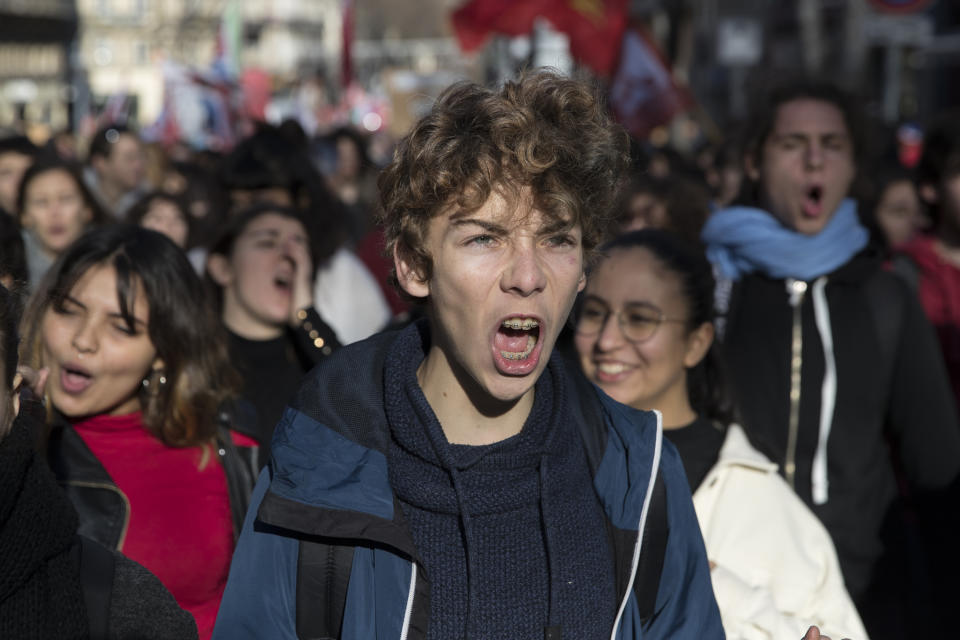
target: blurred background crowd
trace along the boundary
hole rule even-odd
[[[596,85],[631,138],[631,169],[612,215],[615,233],[661,228],[702,253],[701,232],[714,212],[744,201],[750,183],[751,118],[761,94],[784,77],[813,77],[842,86],[856,97],[855,174],[844,194],[857,202],[856,221],[869,232],[869,247],[920,296],[940,343],[931,368],[948,373],[954,397],[960,398],[960,191],[952,181],[960,172],[960,132],[950,110],[960,104],[960,5],[944,0],[582,0],[259,0],[0,0],[0,282],[12,293],[3,304],[40,331],[23,364],[50,366],[58,354],[46,318],[94,317],[100,291],[126,291],[121,308],[104,307],[103,314],[136,335],[138,324],[165,317],[174,325],[210,314],[217,326],[196,320],[189,336],[151,337],[153,350],[132,360],[128,371],[91,370],[81,359],[61,358],[54,409],[91,420],[70,426],[135,507],[158,514],[102,536],[87,526],[91,497],[67,490],[81,514],[81,532],[129,555],[156,574],[209,638],[229,564],[240,496],[233,493],[229,459],[235,449],[252,474],[267,461],[273,428],[303,375],[339,347],[417,317],[418,307],[394,291],[377,216],[377,173],[390,159],[395,144],[443,88],[460,79],[496,84],[527,68],[550,66]],[[912,471],[900,464],[897,440],[882,443],[898,482],[897,515],[882,533],[889,557],[880,597],[846,583],[872,638],[896,637],[939,628],[945,583],[928,569],[950,548],[947,567],[956,567],[956,548],[927,542],[916,513],[930,507],[911,494]],[[227,480],[187,475],[176,502],[202,484],[225,506],[217,517],[195,504],[204,532],[216,531],[216,543],[184,558],[185,538],[160,554],[151,541],[169,535],[161,517],[173,508],[133,478],[150,446],[194,447],[217,441]],[[79,453],[54,422],[48,454],[65,487],[76,477]],[[90,408],[71,405],[101,372],[133,387]],[[211,390],[207,398],[178,398],[178,387],[199,382]],[[190,570],[200,558],[212,558],[206,582],[199,586]],[[138,235],[128,225],[159,231],[179,250]],[[934,510],[957,511],[956,492],[937,495]],[[123,450],[115,434],[128,427],[150,433],[146,442],[129,433]],[[96,420],[138,410],[131,426]],[[167,284],[151,284],[152,272],[172,268]],[[136,307],[136,288],[142,287],[150,310]],[[185,461],[163,458],[162,475]],[[958,430],[952,396],[946,419]],[[215,373],[227,360],[239,375]],[[835,544],[844,537],[825,519]],[[879,423],[897,421],[883,409]],[[817,499],[801,495],[815,513]],[[167,291],[171,281],[186,294]]]

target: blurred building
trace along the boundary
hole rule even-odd
[[[757,0],[647,0],[649,15],[660,14],[669,38],[676,33],[679,19],[689,26],[692,33],[690,55],[686,57],[684,72],[701,103],[723,124],[743,120],[754,91],[793,75],[815,75],[829,79],[859,94],[872,117],[889,125],[907,119],[922,119],[954,101],[953,81],[941,86],[945,70],[954,70],[960,47],[960,6],[949,0],[802,0],[786,3]]]
[[[0,4],[0,129],[24,130],[40,138],[50,131],[66,127],[70,119],[71,47],[77,28],[77,17],[74,0],[3,0]],[[33,128],[42,128],[39,132],[29,131]]]
[[[269,2],[246,0],[78,0],[80,64],[87,70],[94,111],[100,111],[112,98],[127,95],[123,108],[131,118],[142,124],[154,122],[163,107],[163,61],[170,61],[200,70],[209,70],[218,59],[237,72],[244,68],[258,67],[278,83],[290,81],[338,58],[341,45],[341,0],[276,0]]]

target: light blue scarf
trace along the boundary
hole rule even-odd
[[[858,221],[855,200],[844,199],[824,229],[816,235],[806,235],[787,229],[772,215],[760,209],[748,207],[732,207],[718,211],[708,219],[701,236],[707,247],[707,256],[724,277],[736,280],[748,273],[759,271],[773,278],[794,278],[808,282],[833,271],[847,262],[868,243],[869,233]]]

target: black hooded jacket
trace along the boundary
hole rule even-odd
[[[803,292],[792,307],[787,281],[752,273],[733,283],[723,326],[723,351],[743,424],[750,435],[790,477],[791,458],[795,461],[794,490],[825,524],[835,542],[848,590],[855,599],[868,586],[873,566],[882,549],[879,534],[883,520],[897,495],[896,476],[890,454],[891,445],[911,489],[916,492],[939,490],[951,484],[960,472],[960,433],[956,410],[936,338],[915,296],[898,278],[883,269],[881,259],[868,248],[830,274],[795,287]],[[791,410],[796,414],[795,453],[791,455]],[[818,448],[825,473],[815,469]],[[813,486],[820,481],[819,499]]]

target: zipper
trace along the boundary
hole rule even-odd
[[[790,408],[788,428],[788,439],[784,467],[785,479],[795,492],[796,452],[799,424],[801,385],[802,357],[803,336],[802,327],[802,303],[808,287],[807,282],[791,279],[787,279],[786,285],[792,312],[791,368],[790,385]]]
[[[121,497],[125,506],[125,510],[123,522],[119,539],[115,550],[121,551],[124,543],[128,528],[131,510],[129,499],[119,488],[114,485],[107,483],[79,481],[68,480],[66,484],[78,487],[82,487],[108,490],[114,492]]]

